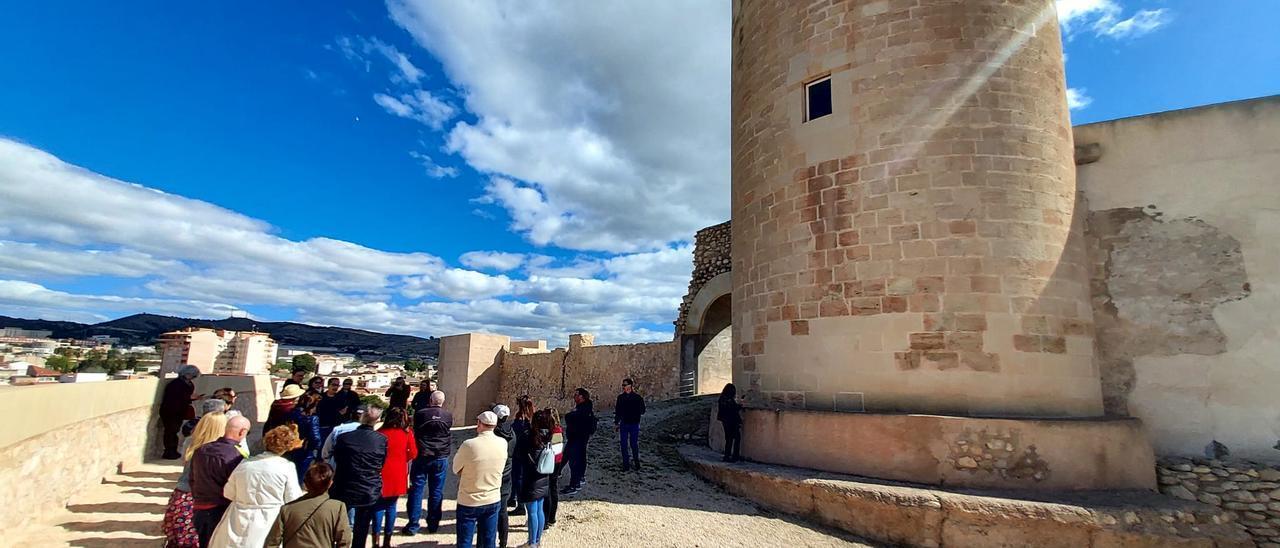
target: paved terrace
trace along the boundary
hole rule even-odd
[[[79,419],[73,424],[62,421],[43,432],[17,440],[0,438],[0,502],[10,502],[7,508],[32,508],[21,521],[10,518],[10,545],[99,547],[158,546],[163,511],[181,467],[171,462],[143,459],[154,440],[142,433],[122,438],[120,433],[144,431],[158,384],[154,379],[99,384],[12,388],[39,390],[27,393],[7,391],[0,398],[0,408],[41,404],[51,412],[88,400],[101,415],[80,411],[62,417]],[[869,546],[846,534],[760,508],[748,500],[728,494],[691,475],[674,449],[679,439],[704,427],[711,400],[705,398],[655,404],[646,418],[641,450],[648,453],[644,472],[622,475],[608,416],[601,416],[602,430],[592,444],[587,488],[577,497],[562,500],[558,524],[543,537],[546,547],[661,546],[727,547],[760,545],[784,539],[788,546]],[[395,546],[453,546],[453,476],[446,490],[445,519],[439,534],[392,538]],[[512,517],[511,546],[526,542],[525,517]],[[207,386],[226,384],[226,379],[203,377],[198,390],[208,393]],[[60,504],[52,497],[67,484],[77,486]],[[455,431],[455,444],[473,435],[472,428]],[[107,452],[84,450],[89,443],[99,443]],[[38,498],[37,505],[19,503],[24,496]],[[266,410],[254,402],[247,411]],[[403,497],[399,527],[404,525]]]

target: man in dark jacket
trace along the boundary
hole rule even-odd
[[[567,495],[574,495],[579,493],[584,483],[584,479],[587,462],[587,448],[590,437],[595,433],[597,421],[588,389],[579,387],[575,389],[573,397],[576,407],[565,416],[565,452],[571,472],[569,485],[560,493]]]
[[[236,416],[228,420],[223,438],[202,445],[192,454],[190,482],[194,513],[193,522],[201,548],[207,548],[214,531],[231,502],[223,496],[223,490],[232,472],[243,459],[237,447],[251,429],[251,422],[243,416]]]
[[[382,409],[370,406],[361,418],[361,425],[355,430],[339,437],[335,443],[334,456],[337,465],[334,483],[329,492],[331,497],[344,503],[355,515],[352,548],[364,548],[372,522],[376,505],[382,496],[382,469],[387,453],[387,438],[372,428],[381,419]]]
[[[407,505],[408,523],[402,531],[403,535],[415,535],[420,528],[424,491],[429,491],[426,511],[427,531],[434,534],[438,529],[442,514],[444,485],[449,467],[449,458],[451,453],[453,417],[450,412],[444,409],[445,396],[443,392],[435,391],[431,395],[428,407],[414,414],[414,435],[418,450],[418,456],[411,465]]]
[[[511,413],[508,406],[499,404],[492,409],[497,418],[497,425],[495,429],[495,435],[507,441],[507,457],[503,472],[500,492],[502,496],[498,519],[498,533],[499,547],[504,548],[508,547],[509,511],[506,501],[510,500],[512,489],[512,481],[513,459],[516,447],[516,436],[509,419]]]
[[[623,392],[617,396],[614,415],[615,432],[619,432],[619,443],[622,460],[622,468],[624,472],[632,469],[630,462],[634,459],[634,470],[639,471],[641,467],[639,453],[639,436],[641,416],[645,413],[645,401],[639,394],[635,393],[632,379],[626,377],[622,382]]]

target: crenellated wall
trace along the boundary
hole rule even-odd
[[[496,401],[512,406],[519,395],[531,395],[538,407],[554,406],[562,414],[573,408],[572,391],[578,387],[585,387],[592,393],[596,411],[612,409],[623,378],[633,378],[637,392],[652,402],[676,396],[679,364],[677,347],[675,342],[592,346],[588,340],[575,336],[568,348],[558,348],[545,353],[522,354],[504,353],[500,360],[501,375]]]

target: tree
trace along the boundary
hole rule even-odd
[[[427,365],[420,358],[411,358],[404,361],[403,365],[406,372],[412,372],[414,373],[423,371],[427,369]]]
[[[292,358],[292,366],[294,370],[302,369],[308,372],[315,372],[317,369],[317,360],[312,354],[300,354]]]
[[[45,364],[47,368],[55,370],[64,373],[74,372],[76,364],[71,359],[64,355],[60,354],[56,354],[46,359]]]

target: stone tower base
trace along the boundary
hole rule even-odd
[[[908,414],[866,414],[789,410],[746,409],[741,454],[749,460],[845,474],[939,486],[1034,490],[1156,489],[1155,456],[1138,419],[1010,419]],[[723,450],[723,431],[713,412],[709,438],[712,449]]]

